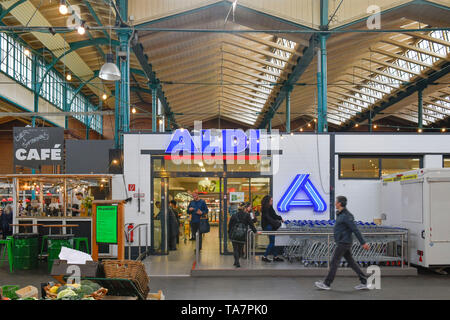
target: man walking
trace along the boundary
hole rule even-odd
[[[360,280],[361,284],[356,286],[355,289],[358,290],[368,289],[367,282],[367,277],[361,270],[354,260],[351,253],[351,249],[353,241],[352,234],[353,232],[365,250],[369,250],[369,245],[365,243],[365,241],[357,227],[354,221],[354,216],[346,209],[347,201],[346,197],[342,196],[338,196],[335,204],[337,211],[336,223],[334,227],[334,236],[336,244],[336,248],[330,264],[330,269],[328,275],[324,281],[319,281],[315,282],[316,287],[323,290],[330,290],[330,286],[334,279],[337,271],[338,266],[343,256],[345,258],[348,264],[357,274]]]
[[[200,225],[200,218],[204,215],[206,215],[209,211],[207,207],[206,202],[202,199],[199,198],[198,194],[196,191],[192,192],[193,200],[189,203],[188,208],[188,212],[191,216],[191,227],[193,238],[196,234],[199,229]],[[202,234],[200,234],[199,237],[199,250],[203,249],[202,248]]]

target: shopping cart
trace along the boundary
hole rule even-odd
[[[328,261],[333,255],[336,248],[336,245],[332,236],[335,220],[304,220],[288,221],[285,222],[286,227],[282,230],[298,232],[298,235],[291,236],[288,245],[284,247],[283,256],[290,262],[298,261],[306,266],[324,267],[328,265]],[[389,227],[382,227],[378,226],[374,223],[363,222],[357,221],[356,223],[361,233],[369,233],[368,235],[364,235],[366,242],[369,246],[369,250],[364,250],[360,244],[355,241],[352,246],[352,254],[356,262],[361,266],[366,267],[370,265],[379,265],[400,266],[402,258],[399,252],[399,244],[406,229]],[[340,265],[346,267],[347,263],[343,258]]]

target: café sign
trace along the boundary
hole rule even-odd
[[[63,165],[64,128],[44,128],[16,127],[13,129],[14,151],[14,164],[33,168],[37,168],[41,165]]]

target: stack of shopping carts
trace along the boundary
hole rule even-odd
[[[298,261],[305,266],[327,267],[329,257],[331,258],[336,247],[333,236],[333,228],[336,220],[301,220],[289,221],[285,221],[285,227],[279,231],[286,231],[295,232],[297,235],[290,235],[290,239],[288,245],[284,247],[283,256],[290,262]],[[398,252],[402,241],[402,234],[405,235],[405,229],[390,227],[378,226],[374,223],[357,221],[356,223],[370,248],[369,250],[364,250],[359,242],[355,241],[352,246],[352,253],[355,260],[360,266],[365,267],[372,265],[401,266],[402,255]],[[341,262],[341,266],[348,266],[344,258]]]

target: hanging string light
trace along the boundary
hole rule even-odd
[[[59,10],[60,14],[65,15],[68,13],[68,8],[66,2],[66,0],[61,0],[60,3]]]
[[[77,31],[80,35],[84,35],[86,31],[86,26],[85,21],[82,21],[80,25],[78,26]]]

